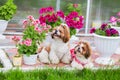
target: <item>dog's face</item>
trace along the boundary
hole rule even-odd
[[[80,41],[77,45],[76,47],[75,45],[75,52],[73,52],[77,55],[76,56],[80,57],[84,56],[86,59],[89,58],[90,54],[91,56],[91,50],[90,45],[86,42]]]
[[[70,38],[70,34],[68,26],[64,24],[61,24],[61,25],[55,28],[54,29],[52,32],[51,37],[54,39],[59,39],[63,41],[64,43],[68,42]]]

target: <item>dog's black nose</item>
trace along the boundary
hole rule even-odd
[[[57,34],[57,30],[55,30],[54,34]]]
[[[77,51],[80,52],[80,48],[78,48]]]

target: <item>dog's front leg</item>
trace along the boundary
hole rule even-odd
[[[59,59],[53,50],[51,50],[49,54],[49,58],[52,64],[58,64],[59,63]]]
[[[71,56],[69,52],[69,50],[63,57],[61,60],[63,63],[69,64],[71,61]]]
[[[84,68],[81,64],[77,63],[74,59],[71,64],[72,67],[76,69],[82,70]]]

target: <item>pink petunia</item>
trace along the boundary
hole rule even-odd
[[[57,11],[57,16],[58,16],[64,19],[65,15],[64,17],[64,12],[62,11]]]
[[[40,33],[43,31],[38,27],[35,27],[34,30]]]
[[[27,46],[31,46],[32,42],[32,40],[30,39],[26,39],[25,41],[24,39],[24,44]]]
[[[46,18],[42,16],[41,15],[39,19],[40,23],[40,24],[45,23],[46,23]]]
[[[50,29],[51,29],[51,25],[47,25],[47,28]]]
[[[93,27],[90,31],[90,33],[95,33],[96,29],[94,28]]]
[[[53,12],[54,10],[54,8],[50,6],[46,8],[46,11],[49,12]]]
[[[46,23],[42,23],[41,25],[40,23],[40,26],[45,27],[46,25]]]
[[[34,21],[34,17],[31,15],[30,14],[27,18],[32,21]]]
[[[13,40],[18,42],[18,40],[19,42],[21,38],[18,36],[13,36],[12,39]]]
[[[35,21],[38,25],[40,23],[39,19],[36,19]]]
[[[40,8],[39,13],[40,14],[46,13],[46,8]]]
[[[113,16],[110,18],[110,22],[116,22],[117,18]]]
[[[120,12],[119,13],[118,11],[117,16],[120,17]]]

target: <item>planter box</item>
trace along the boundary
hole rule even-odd
[[[24,54],[23,56],[23,60],[24,64],[31,65],[32,65],[36,64],[37,60],[37,53],[36,55],[32,55],[28,56]]]
[[[120,36],[118,37],[110,37],[102,36],[95,34],[94,35],[94,42],[97,50],[100,54],[102,57],[109,57],[113,54],[114,54],[115,51],[118,47],[120,43]]]

